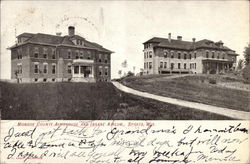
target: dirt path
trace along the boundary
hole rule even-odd
[[[221,107],[218,107],[210,105],[199,103],[187,101],[184,100],[167,97],[156,95],[145,92],[138,91],[134,89],[127,87],[123,85],[118,82],[112,81],[113,85],[120,90],[126,92],[126,93],[130,93],[135,95],[156,100],[168,103],[178,105],[195,109],[205,111],[222,115],[236,119],[249,120],[250,118],[250,112],[247,112],[230,109]]]

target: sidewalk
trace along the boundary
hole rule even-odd
[[[199,110],[205,111],[222,115],[236,119],[247,120],[249,120],[250,118],[250,112],[247,112],[236,110],[220,107],[199,103],[187,101],[179,99],[172,98],[156,95],[145,92],[139,91],[136,90],[125,86],[118,82],[114,81],[112,82],[115,87],[122,91],[143,97],[152,99],[168,103],[177,105],[191,108]]]

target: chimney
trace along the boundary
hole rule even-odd
[[[182,36],[177,36],[177,40],[181,41],[182,40]]]
[[[196,38],[192,38],[193,43],[195,43]]]
[[[62,33],[61,32],[57,32],[56,34],[57,36],[61,36]]]
[[[69,26],[68,29],[68,35],[71,36],[75,35],[75,27],[73,26]]]
[[[168,36],[168,41],[171,42],[171,33],[169,33]]]

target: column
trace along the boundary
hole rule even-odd
[[[216,74],[220,73],[219,72],[219,67],[218,69],[219,65],[218,67],[219,63],[216,62]]]
[[[94,71],[93,66],[88,67],[90,68],[91,74],[90,73],[89,77],[94,77],[93,72],[94,74]]]

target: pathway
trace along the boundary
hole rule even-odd
[[[220,107],[218,107],[210,105],[194,102],[186,101],[184,100],[167,97],[156,95],[145,92],[139,91],[125,86],[118,82],[114,81],[112,82],[115,87],[122,91],[133,94],[139,96],[156,100],[172,104],[178,105],[195,109],[205,111],[222,115],[236,119],[247,120],[249,120],[250,118],[250,112],[247,112],[236,110]]]

